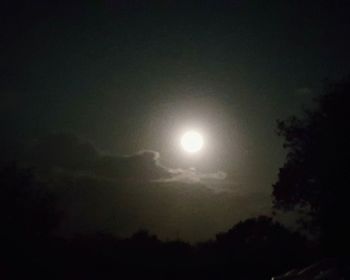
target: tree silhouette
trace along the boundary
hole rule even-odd
[[[219,252],[216,256],[221,263],[226,263],[228,268],[232,266],[232,262],[237,265],[232,270],[232,278],[239,279],[268,279],[271,274],[277,274],[297,266],[303,266],[313,258],[308,242],[303,236],[295,232],[292,232],[281,224],[266,216],[260,216],[258,217],[245,220],[240,222],[234,226],[228,231],[216,235],[216,241],[214,245]],[[254,270],[250,269],[254,266]]]
[[[2,277],[5,279],[12,277],[14,279],[26,277],[29,275],[34,276],[38,279],[39,275],[43,276],[49,269],[53,255],[50,255],[53,239],[53,230],[59,221],[61,216],[55,205],[55,199],[49,190],[48,186],[38,180],[31,170],[19,167],[15,163],[1,167],[0,172],[0,219],[1,223],[0,240],[1,253],[0,254],[0,262],[2,266]]]
[[[55,207],[54,198],[50,193],[47,186],[37,180],[32,172],[28,169],[20,168],[14,164],[11,164],[0,169],[0,219],[2,224],[1,237],[6,240],[16,240],[41,239],[47,237],[51,231],[57,224],[59,220],[59,213]]]
[[[300,222],[305,229],[320,233],[320,239],[326,253],[343,254],[349,249],[348,243],[350,221],[347,216],[349,209],[349,198],[347,194],[350,180],[348,168],[350,160],[350,139],[348,130],[349,126],[348,122],[350,115],[349,111],[350,101],[350,82],[348,78],[344,80],[328,84],[325,89],[325,93],[316,99],[316,107],[311,110],[307,110],[301,118],[294,116],[284,121],[278,121],[278,132],[285,140],[284,147],[287,151],[287,157],[284,166],[280,169],[278,179],[273,188],[274,208],[285,211],[294,210],[301,210],[304,214]]]

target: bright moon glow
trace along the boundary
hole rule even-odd
[[[194,131],[188,131],[182,136],[181,141],[181,145],[183,149],[187,152],[192,153],[198,152],[203,146],[203,140],[202,136],[198,133]]]

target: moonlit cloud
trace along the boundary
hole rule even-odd
[[[216,181],[223,181],[226,177],[226,173],[222,171],[207,173],[200,172],[193,168],[184,169],[180,168],[175,169],[161,164],[161,158],[159,152],[151,150],[142,150],[133,154],[118,156],[104,153],[95,148],[92,143],[77,136],[72,134],[60,133],[55,133],[36,140],[28,152],[27,160],[29,164],[33,165],[45,172],[56,172],[74,175],[92,176],[97,178],[108,179],[123,183],[132,182],[145,183],[150,182],[167,183],[171,182],[213,184]]]
[[[222,171],[219,171],[211,173],[203,173],[198,171],[194,168],[183,169],[177,168],[179,169],[168,169],[170,173],[172,175],[170,178],[157,180],[159,181],[157,182],[173,182],[194,183],[211,183],[214,181],[221,181],[225,179],[226,177],[226,173]]]
[[[61,133],[54,133],[38,139],[31,144],[21,158],[22,164],[33,167],[39,177],[50,182],[50,186],[57,195],[60,209],[65,215],[56,234],[64,236],[70,236],[83,233],[106,232],[119,236],[129,236],[141,228],[148,229],[164,239],[180,237],[186,240],[196,241],[208,239],[216,233],[227,229],[236,221],[256,214],[255,209],[259,209],[260,213],[269,208],[268,200],[258,194],[248,196],[241,192],[242,188],[235,188],[235,192],[228,186],[236,186],[235,182],[229,182],[224,171],[202,172],[194,168],[171,168],[162,164],[160,152],[150,150],[142,150],[133,154],[123,155],[118,156],[105,153],[97,149],[92,143],[73,134]],[[257,208],[258,203],[263,209]]]

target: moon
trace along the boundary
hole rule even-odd
[[[194,153],[198,152],[202,149],[203,145],[203,138],[201,134],[193,130],[185,132],[181,138],[181,145],[184,150],[189,153]]]

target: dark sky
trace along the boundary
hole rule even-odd
[[[271,187],[284,160],[282,141],[275,133],[276,120],[300,112],[321,89],[325,79],[338,79],[350,73],[349,10],[345,1],[190,1],[108,1],[5,1],[1,3],[0,42],[0,114],[2,159],[16,159],[42,167],[43,178],[59,176],[63,207],[72,214],[67,224],[82,224],[71,231],[107,228],[117,234],[127,234],[144,226],[164,238],[178,236],[191,240],[207,239],[220,230],[225,230],[241,219],[269,211]],[[181,151],[179,140],[182,132],[191,128],[200,129],[205,139],[205,148],[197,155],[190,156]],[[85,185],[89,186],[77,192],[71,190]],[[47,166],[52,167],[56,172],[47,171]]]

